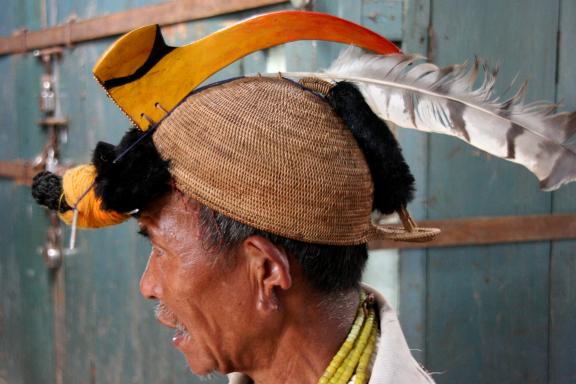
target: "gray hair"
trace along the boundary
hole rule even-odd
[[[200,204],[199,214],[200,232],[205,248],[214,254],[217,261],[229,266],[235,261],[228,258],[222,260],[223,256],[248,237],[256,235],[265,238],[291,255],[300,263],[305,277],[313,288],[320,292],[329,294],[344,292],[358,288],[368,256],[366,244],[347,246],[312,244],[290,239],[257,229],[239,222]]]

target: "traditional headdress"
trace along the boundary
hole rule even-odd
[[[556,106],[542,103],[523,105],[524,86],[508,100],[500,101],[493,93],[495,74],[477,59],[471,66],[459,65],[441,69],[416,57],[402,54],[391,42],[360,26],[323,13],[287,11],[253,17],[183,47],[169,47],[164,43],[158,25],[137,29],[120,38],[103,56],[94,68],[94,75],[112,99],[136,125],[117,146],[100,142],[94,152],[92,164],[80,166],[59,177],[44,171],[34,179],[33,194],[40,203],[60,212],[62,218],[81,227],[97,227],[115,224],[128,218],[130,213],[166,192],[172,180],[182,192],[211,208],[244,224],[292,239],[313,243],[343,245],[360,244],[374,238],[421,241],[433,238],[439,230],[417,227],[405,209],[412,197],[414,180],[385,119],[403,127],[456,136],[490,153],[524,165],[538,177],[543,189],[551,190],[576,179],[576,150],[567,141],[576,131],[576,113],[553,113]],[[207,77],[249,53],[290,41],[307,39],[336,41],[360,47],[346,50],[325,73],[287,73],[282,75],[245,77],[197,88]],[[404,226],[381,226],[373,223],[371,215],[374,210],[387,214],[398,212]],[[481,66],[485,72],[481,86],[473,88]]]

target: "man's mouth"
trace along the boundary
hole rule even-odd
[[[166,327],[171,328],[176,330],[174,335],[172,339],[173,344],[177,347],[179,345],[189,336],[189,334],[186,328],[183,324],[179,322],[177,318],[172,311],[167,308],[164,303],[159,303],[156,307],[155,312],[157,320]]]
[[[186,329],[183,325],[178,324],[174,335],[172,338],[172,342],[177,348],[189,335]]]

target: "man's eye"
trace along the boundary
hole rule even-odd
[[[138,231],[137,233],[147,238],[149,238],[149,235],[146,228],[145,227],[141,227]]]

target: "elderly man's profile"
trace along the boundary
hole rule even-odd
[[[453,67],[451,73],[403,54],[387,40],[359,26],[325,15],[303,12],[279,12],[246,21],[187,46],[176,48],[164,45],[158,27],[147,27],[131,32],[116,43],[98,62],[93,73],[111,97],[136,125],[117,145],[98,143],[91,163],[69,170],[61,177],[45,171],[34,179],[33,194],[38,202],[58,211],[63,220],[77,227],[103,227],[136,218],[141,233],[153,246],[139,286],[143,297],[158,301],[157,318],[164,325],[174,329],[173,344],[184,355],[192,371],[200,375],[218,372],[229,374],[230,383],[433,383],[431,376],[413,359],[393,310],[380,293],[360,282],[368,257],[367,242],[373,239],[424,241],[433,239],[440,231],[417,226],[405,208],[414,195],[415,181],[385,120],[408,127],[454,135],[482,149],[530,167],[546,189],[554,189],[576,177],[566,170],[574,159],[555,152],[553,145],[522,147],[507,132],[507,127],[537,143],[522,124],[501,118],[487,127],[474,103],[486,100],[481,91],[462,96],[468,72],[475,68]],[[211,74],[250,52],[297,39],[317,39],[345,42],[364,48],[345,51],[326,74],[242,77],[198,87]],[[375,214],[398,216],[401,225],[383,225],[373,218]],[[551,159],[534,164],[532,157]],[[519,100],[513,100],[508,107],[517,107]],[[315,29],[322,22],[328,27]]]

